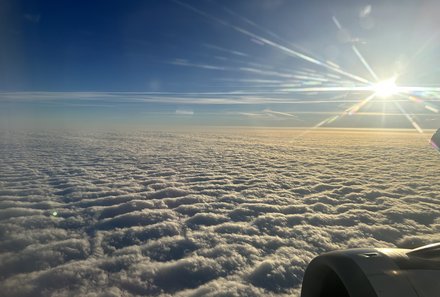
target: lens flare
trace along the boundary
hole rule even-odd
[[[375,70],[356,45],[357,39],[350,36],[348,29],[344,28],[336,16],[331,17],[338,30],[343,31],[347,34],[352,51],[374,80],[367,79],[342,69],[338,64],[317,58],[306,50],[302,49],[254,22],[226,8],[224,10],[247,24],[246,28],[242,27],[204,11],[187,3],[183,0],[173,0],[173,2],[199,15],[233,30],[258,45],[277,50],[287,56],[310,63],[307,67],[299,68],[294,70],[267,65],[265,61],[255,61],[252,54],[212,45],[205,46],[221,52],[223,56],[214,56],[223,63],[216,64],[193,63],[179,58],[169,63],[176,65],[199,68],[210,71],[214,70],[228,72],[232,71],[261,76],[242,79],[231,79],[235,86],[241,86],[244,90],[235,90],[227,92],[209,93],[196,93],[200,97],[197,102],[203,99],[210,103],[217,104],[227,102],[239,103],[235,98],[227,99],[230,95],[237,96],[244,103],[261,103],[268,99],[271,103],[345,103],[339,107],[346,109],[337,114],[323,120],[301,133],[303,135],[314,129],[324,127],[347,116],[368,114],[361,109],[368,109],[380,101],[384,109],[390,103],[394,103],[397,107],[399,114],[405,117],[416,131],[424,133],[422,128],[413,115],[408,113],[399,102],[411,101],[434,113],[440,113],[440,108],[432,102],[438,102],[440,97],[440,87],[436,85],[416,86],[400,86],[396,84],[397,79],[402,82],[401,76],[406,74],[399,71],[392,77],[382,81]],[[293,114],[265,109],[265,114],[293,117]],[[293,93],[299,93],[309,96],[305,99],[293,100],[286,98]],[[339,94],[337,98],[343,98],[336,100],[328,100],[323,96],[334,93]],[[224,61],[238,63],[238,66],[224,66]],[[195,94],[185,93],[180,96],[187,99]],[[355,102],[351,107],[346,108],[345,104]],[[425,45],[415,54],[419,56]],[[260,114],[246,113],[252,116]],[[389,115],[383,111],[382,116]],[[358,101],[357,98],[365,98]]]

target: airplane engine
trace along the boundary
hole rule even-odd
[[[420,297],[440,297],[440,242],[415,249],[353,249],[329,252],[313,259],[309,264],[305,272],[302,286],[301,297]]]

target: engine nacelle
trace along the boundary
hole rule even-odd
[[[302,297],[394,297],[440,297],[440,243],[411,250],[407,249],[353,249],[330,252],[319,256],[312,260],[305,271],[301,294]]]

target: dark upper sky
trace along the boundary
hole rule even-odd
[[[4,114],[14,114],[15,106],[7,104],[31,100],[30,111],[43,110],[42,117],[55,116],[65,119],[65,112],[81,116],[86,110],[93,119],[100,113],[120,116],[125,109],[127,118],[153,112],[162,119],[160,112],[188,118],[205,117],[199,122],[213,121],[212,112],[221,113],[221,123],[241,123],[242,119],[261,125],[308,126],[317,124],[338,125],[344,120],[343,126],[376,126],[387,126],[384,119],[388,114],[393,127],[413,127],[416,120],[426,127],[435,127],[440,118],[430,116],[440,111],[437,103],[440,92],[426,87],[438,87],[440,20],[437,15],[440,8],[440,1],[398,0],[222,0],[152,0],[146,1],[80,0],[1,0],[0,5],[0,93]],[[365,101],[375,89],[375,82],[395,78],[397,86],[424,87],[405,90],[403,98],[394,96],[400,106],[376,97]],[[345,116],[362,112],[370,113],[360,121]]]
[[[240,67],[252,67],[252,63],[275,69],[297,69],[315,66],[296,58],[290,57],[281,51],[261,43],[222,22],[248,30],[258,35],[288,46],[294,45],[322,59],[330,59],[360,75],[369,76],[350,50],[350,45],[338,31],[332,20],[333,14],[348,29],[353,39],[361,41],[359,46],[372,65],[389,72],[386,68],[394,67],[399,58],[406,58],[417,50],[424,38],[429,38],[436,23],[429,5],[415,0],[393,1],[327,1],[293,0],[190,1],[184,2],[218,19],[210,19],[177,2],[169,0],[131,1],[61,1],[57,0],[33,1],[3,0],[0,5],[1,16],[0,43],[0,89],[4,91],[30,90],[35,91],[200,91],[231,89],[225,81],[237,79],[274,79],[272,77],[234,70]],[[175,61],[229,68],[224,70],[176,65]]]

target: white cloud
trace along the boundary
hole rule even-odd
[[[15,137],[0,137],[1,184],[0,221],[0,290],[8,296],[133,296],[138,295],[161,296],[298,296],[304,270],[309,260],[318,254],[329,250],[357,247],[413,247],[440,240],[440,209],[437,198],[439,192],[437,156],[418,136],[398,133],[391,134],[316,131],[299,137],[300,133],[290,130],[237,130],[233,132],[213,131],[201,134],[160,132],[106,133],[89,132],[47,133],[9,132]]]
[[[177,109],[175,112],[177,115],[192,115],[190,116],[194,115],[194,111],[190,110]]]
[[[296,98],[292,98],[292,89],[286,90],[276,90],[272,89],[269,91],[235,91],[213,92],[188,92],[184,93],[180,92],[107,92],[0,92],[0,102],[39,102],[47,104],[63,104],[69,106],[95,106],[113,108],[118,107],[118,104],[113,105],[110,103],[122,103],[126,104],[135,103],[154,103],[175,104],[182,106],[189,104],[200,105],[251,104],[306,104],[329,103],[357,103],[356,98],[343,98],[340,96],[316,95],[312,98],[308,98],[304,101],[304,93]],[[303,88],[299,93],[309,90]]]

